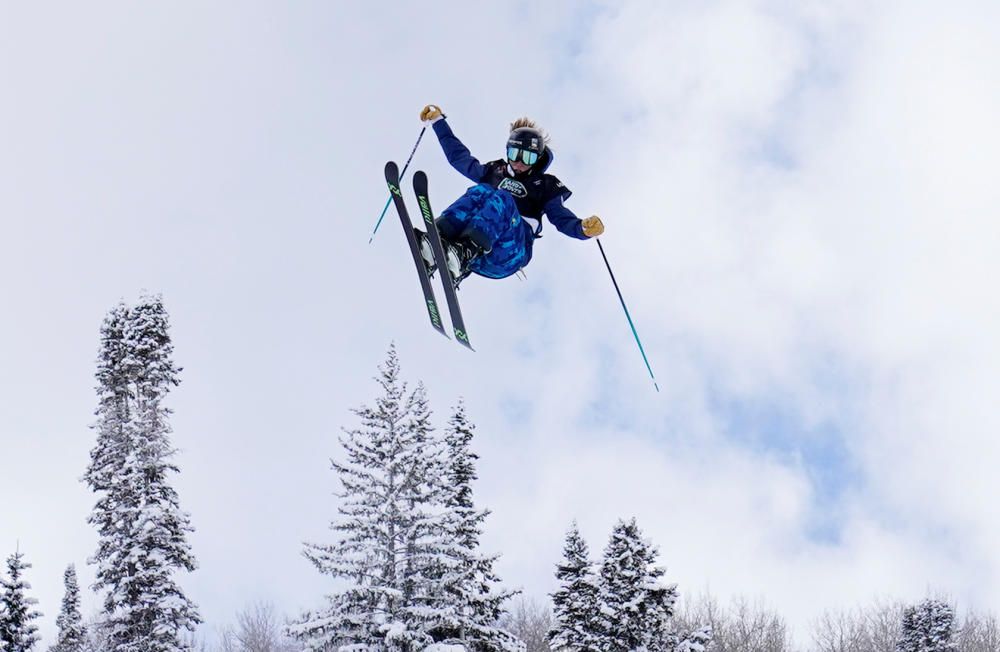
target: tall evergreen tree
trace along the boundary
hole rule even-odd
[[[601,615],[601,632],[599,648],[604,652],[626,652],[640,648],[651,650],[672,650],[679,644],[670,628],[677,591],[675,585],[663,585],[660,580],[665,573],[664,569],[655,565],[658,552],[650,543],[644,540],[634,518],[628,522],[619,521],[613,530],[605,552],[600,572],[599,611]]]
[[[339,644],[361,644],[376,649],[415,651],[432,642],[429,630],[435,617],[435,598],[441,594],[434,569],[439,545],[440,516],[434,512],[440,501],[439,484],[430,476],[441,468],[441,452],[431,436],[430,414],[422,385],[410,393],[402,380],[396,350],[392,346],[376,380],[383,391],[372,407],[364,406],[354,411],[361,421],[360,427],[345,431],[340,440],[346,459],[331,463],[342,485],[339,519],[330,525],[339,536],[333,544],[306,544],[304,554],[322,573],[348,581],[348,587],[328,597],[327,606],[314,612],[306,612],[288,631],[305,643],[307,650],[323,650]]]
[[[86,633],[80,609],[80,598],[78,582],[75,567],[71,564],[64,573],[64,583],[65,591],[60,612],[57,618],[58,636],[57,643],[50,648],[50,652],[82,652],[86,637]]]
[[[479,457],[470,449],[475,427],[467,417],[464,404],[459,402],[452,414],[445,432],[445,464],[443,482],[445,517],[443,522],[441,567],[444,591],[437,614],[440,619],[435,638],[443,638],[448,635],[462,639],[469,648],[486,651],[521,650],[522,644],[514,635],[497,626],[504,611],[504,604],[518,592],[501,589],[494,565],[499,556],[480,554],[479,547],[484,523],[490,512],[476,509],[472,485],[477,478],[475,462]]]
[[[556,575],[560,587],[552,595],[554,624],[548,635],[552,650],[569,650],[594,651],[599,649],[598,589],[593,563],[590,559],[588,546],[581,536],[575,521],[566,536],[563,561],[557,566]]]
[[[954,652],[957,648],[954,642],[955,626],[954,610],[945,602],[934,599],[927,599],[918,605],[909,607],[904,610],[901,635],[896,648],[898,652]]]
[[[38,641],[37,626],[32,622],[43,615],[33,608],[37,601],[26,594],[32,587],[23,577],[24,571],[31,568],[31,564],[24,562],[22,553],[17,551],[7,559],[7,579],[0,577],[0,648],[5,652],[30,652]]]
[[[180,509],[178,496],[169,483],[170,474],[178,473],[170,440],[169,409],[164,402],[170,390],[179,383],[178,368],[174,365],[167,313],[159,296],[144,296],[133,309],[121,302],[110,311],[102,326],[98,370],[97,442],[84,478],[99,497],[89,520],[99,531],[98,549],[91,561],[97,566],[96,590],[104,589],[104,619],[110,652],[175,652],[191,649],[182,630],[193,631],[200,619],[196,608],[173,578],[177,570],[192,571],[197,567],[186,537],[193,530],[188,515]]]

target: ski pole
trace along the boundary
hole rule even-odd
[[[617,293],[636,342],[650,376],[653,381],[656,392],[660,391],[642,344],[619,287],[612,270],[600,240],[596,239],[606,266]]]
[[[400,179],[402,179],[419,145],[427,127],[425,125],[421,130],[414,146],[400,174]],[[392,196],[391,193],[376,224],[371,237],[368,244],[372,244],[374,238],[392,200]]]

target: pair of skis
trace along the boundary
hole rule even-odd
[[[427,237],[432,248],[437,269],[441,279],[452,323],[454,336],[457,341],[473,351],[466,332],[457,296],[455,284],[447,267],[445,251],[435,223],[428,197],[427,175],[422,171],[417,171],[412,179],[419,207],[425,224]],[[399,187],[400,183],[398,165],[391,161],[385,164],[385,179],[400,219],[418,274],[431,325],[444,336],[448,337],[443,322],[442,316],[433,291],[430,274],[421,255],[417,238]]]

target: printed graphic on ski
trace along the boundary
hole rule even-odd
[[[442,282],[451,318],[455,338],[469,349],[473,350],[469,341],[457,296],[454,282],[448,270],[444,248],[434,220],[434,216],[429,201],[427,175],[422,171],[417,171],[413,178],[414,189],[417,197],[419,207],[425,223],[427,233]]]
[[[418,274],[431,325],[439,332],[447,338],[448,337],[434,293],[429,274],[421,255],[411,221],[399,188],[399,173],[397,163],[390,161],[385,164],[385,178],[402,225]]]

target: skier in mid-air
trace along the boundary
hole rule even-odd
[[[436,223],[447,254],[447,265],[453,279],[459,281],[470,273],[497,279],[512,276],[531,260],[533,241],[541,235],[543,214],[562,233],[578,239],[587,239],[601,235],[605,228],[597,215],[581,220],[563,204],[572,193],[554,176],[546,172],[554,159],[546,134],[529,118],[521,118],[511,124],[505,158],[481,164],[453,133],[440,107],[428,104],[420,113],[421,120],[432,125],[449,163],[464,176],[477,184],[442,212]],[[422,256],[429,268],[434,265],[433,252],[423,232],[419,232]],[[529,224],[527,220],[537,221],[536,227]]]

